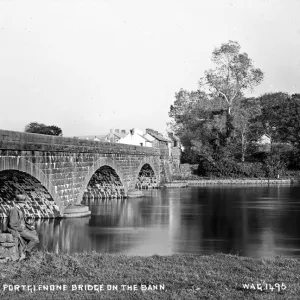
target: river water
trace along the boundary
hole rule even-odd
[[[300,186],[291,186],[278,185],[274,186],[210,186],[173,189],[145,190],[145,197],[119,200],[88,200],[84,203],[90,207],[92,214],[88,217],[72,219],[45,219],[35,221],[40,240],[39,249],[46,249],[50,251],[71,253],[75,252],[94,251],[104,253],[120,253],[130,255],[167,255],[181,253],[204,255],[222,252],[257,258],[266,257],[273,257],[279,255],[290,257],[300,257]]]

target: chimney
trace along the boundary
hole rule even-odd
[[[121,130],[121,132],[125,134],[126,132],[126,130]]]
[[[119,133],[119,129],[115,129],[115,132],[118,133]]]
[[[113,129],[110,129],[110,133],[113,133]]]

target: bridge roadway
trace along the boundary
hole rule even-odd
[[[149,164],[154,172],[157,182],[161,182],[162,178],[162,174],[167,174],[164,169],[168,164],[168,158],[157,148],[144,147],[129,145],[85,140],[81,139],[27,133],[3,130],[0,130],[0,172],[11,170],[15,170],[26,173],[35,178],[44,186],[52,197],[59,208],[61,215],[63,215],[65,207],[72,204],[80,204],[85,190],[91,178],[96,171],[103,166],[110,166],[118,175],[127,195],[129,191],[134,189],[140,171],[145,164]]]

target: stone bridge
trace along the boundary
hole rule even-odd
[[[113,170],[118,177],[122,185],[125,197],[129,191],[134,190],[141,170],[146,165],[153,173],[157,183],[159,183],[163,180],[165,172],[164,168],[168,165],[167,158],[160,149],[113,143],[109,143],[72,138],[34,134],[19,132],[0,130],[0,174],[4,174],[13,171],[14,174],[21,174],[32,177],[40,183],[48,192],[56,204],[62,216],[66,207],[72,204],[80,204],[84,193],[92,177],[97,171],[103,167],[107,167]],[[0,179],[0,189],[1,187],[1,177]]]

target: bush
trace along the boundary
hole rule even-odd
[[[265,162],[266,175],[271,178],[275,178],[279,175],[281,176],[285,175],[287,163],[287,159],[285,155],[285,154],[277,152],[271,152],[267,157],[264,162]]]
[[[232,159],[225,158],[219,161],[212,162],[204,161],[199,164],[198,172],[200,176],[215,177],[225,177],[238,178],[243,177],[258,178],[266,176],[266,171],[265,167],[263,163],[256,162],[252,163],[245,162],[243,163],[237,162]]]
[[[263,163],[258,162],[248,163],[250,162],[245,162],[243,163],[238,163],[241,173],[246,177],[250,177],[257,178],[264,177],[266,176],[265,167]]]

